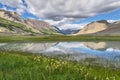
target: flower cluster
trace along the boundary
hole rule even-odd
[[[65,72],[69,72],[66,74],[69,74],[71,72],[76,72],[81,75],[84,76],[84,80],[92,79],[93,80],[97,80],[101,79],[106,80],[116,80],[115,77],[111,76],[113,77],[108,77],[108,76],[103,78],[99,77],[99,75],[96,76],[92,73],[90,73],[94,70],[92,68],[88,67],[84,66],[86,65],[81,65],[75,62],[76,63],[68,61],[54,58],[40,56],[36,56],[35,58],[34,56],[34,61],[35,61],[41,64],[44,64],[44,66],[47,72],[48,71],[50,73],[59,72],[57,73],[62,72],[62,73]]]

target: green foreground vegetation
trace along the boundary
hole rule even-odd
[[[52,58],[45,56],[37,54],[32,54],[24,52],[14,52],[0,51],[0,80],[120,80],[120,71],[119,69],[115,70],[115,69],[104,68],[99,66],[95,66],[85,65],[72,61],[67,61],[54,58]]]
[[[40,35],[42,36],[0,36],[0,42],[38,42],[51,41],[49,42],[56,41],[120,41],[120,36],[44,36]]]

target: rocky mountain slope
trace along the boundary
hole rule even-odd
[[[39,33],[44,34],[59,34],[59,30],[53,26],[46,22],[32,19],[26,19],[28,20],[24,20],[24,23],[29,26],[32,26],[34,29],[39,30]]]
[[[4,9],[0,9],[0,17],[5,19],[17,22],[24,22],[24,21],[20,15],[15,12],[3,10]]]
[[[101,31],[105,30],[110,26],[110,22],[109,24],[106,20],[102,20],[100,21],[96,21],[91,23],[87,25],[81,30],[76,34],[75,35],[89,34],[95,33]]]
[[[120,35],[120,21],[119,21],[112,23],[108,28],[102,31],[95,33],[97,35]]]
[[[45,35],[43,34],[50,35],[57,35],[61,34],[58,29],[57,29],[49,24],[49,23],[42,21],[31,19],[24,20],[20,15],[15,12],[3,10],[0,10],[0,33],[6,33],[4,34],[8,33],[11,34],[9,33],[20,34],[29,34],[34,33],[41,34]]]

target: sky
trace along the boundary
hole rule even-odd
[[[29,18],[37,19],[39,20],[43,20],[50,23],[52,25],[54,25],[61,29],[80,29],[85,25],[93,21],[102,20],[106,20],[113,21],[120,20],[120,0],[0,0],[0,9],[6,9],[4,10],[14,11],[20,14],[24,19]]]

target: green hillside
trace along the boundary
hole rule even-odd
[[[3,27],[9,30],[9,31],[13,31],[13,33],[16,29],[20,29],[26,32],[33,32],[31,28],[28,28],[24,25],[20,23],[15,22],[1,18],[0,19],[0,27]]]

